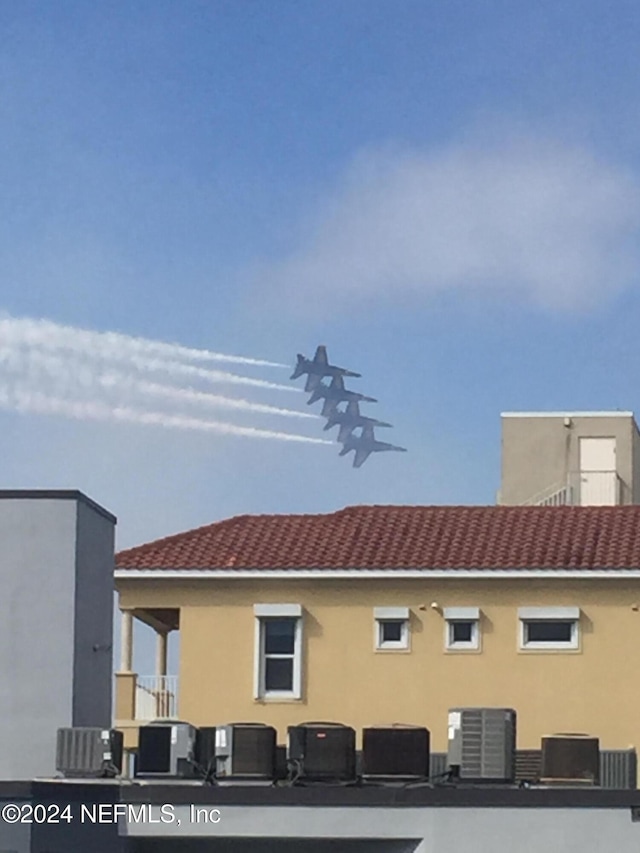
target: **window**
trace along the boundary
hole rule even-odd
[[[579,649],[579,621],[580,613],[579,608],[569,607],[552,607],[550,608],[520,608],[518,613],[520,626],[520,649],[543,650]]]
[[[295,699],[301,697],[301,660],[302,610],[300,604],[276,605],[254,605],[254,614],[256,618],[256,657],[254,671],[254,698],[284,698]]]
[[[380,607],[374,609],[375,645],[376,650],[409,650],[409,609],[405,607]]]
[[[450,650],[478,650],[480,637],[479,626],[479,609],[472,607],[444,608],[445,628],[445,649]]]

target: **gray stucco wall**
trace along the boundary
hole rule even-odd
[[[0,499],[0,721],[0,779],[27,779],[55,771],[55,732],[57,727],[70,725],[72,709],[73,635],[74,605],[76,506],[75,501]]]
[[[74,725],[108,726],[111,714],[111,663],[114,518],[78,493],[68,492],[20,493],[0,491],[0,780],[19,780],[55,774],[56,728]],[[103,648],[94,652],[93,645]]]
[[[73,692],[73,725],[110,727],[113,660],[113,619],[114,525],[112,521],[85,503],[77,503],[77,536],[76,541]]]
[[[188,807],[176,807],[176,815],[182,819],[180,825],[129,825],[129,835],[156,839],[154,846],[132,847],[135,851],[160,853],[215,851],[219,853],[272,853],[295,848],[300,853],[319,853],[331,850],[358,851],[374,853],[431,853],[435,851],[467,849],[480,853],[544,853],[557,850],[566,853],[636,853],[640,847],[640,823],[631,822],[630,809],[582,808],[460,808],[451,807],[393,808],[243,807],[221,807],[221,821],[215,826],[190,823]],[[204,843],[187,845],[187,841],[198,836]],[[360,843],[352,848],[344,844],[347,839]],[[161,837],[174,839],[174,845],[159,841]],[[292,846],[286,847],[281,843],[287,838]]]

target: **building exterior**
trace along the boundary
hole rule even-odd
[[[640,503],[640,434],[632,412],[510,412],[502,414],[502,469],[501,486],[497,503],[505,505],[620,505]]]
[[[55,773],[55,730],[67,726],[109,726],[111,718],[112,616],[115,517],[78,491],[0,491],[0,564],[2,571],[2,594],[0,598],[0,668],[3,677],[0,686],[0,780],[28,779]]]
[[[339,721],[360,730],[369,725],[398,722],[428,726],[434,752],[447,750],[447,709],[460,706],[514,707],[518,713],[518,748],[537,749],[544,734],[581,731],[600,738],[601,749],[623,749],[640,744],[639,685],[635,654],[640,638],[640,506],[505,506],[483,507],[361,506],[326,515],[242,516],[118,553],[116,581],[123,618],[123,658],[117,680],[116,724],[125,731],[127,745],[135,748],[138,724],[158,716],[174,716],[200,727],[244,720],[275,725],[284,744],[287,726],[310,720]],[[135,617],[158,631],[158,668],[152,676],[131,672],[131,623]],[[180,630],[179,674],[166,676],[166,633]],[[156,704],[141,699],[140,683]]]

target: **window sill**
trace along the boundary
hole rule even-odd
[[[266,697],[262,697],[254,698],[254,704],[266,705],[267,704],[288,704],[303,703],[303,697]]]
[[[385,647],[379,648],[374,648],[374,653],[379,654],[406,654],[411,652],[411,648],[403,647]]]
[[[518,653],[527,655],[540,654],[581,654],[583,650],[579,647],[569,647],[558,646],[554,647],[521,647],[518,649]]]
[[[447,654],[478,654],[482,652],[482,649],[479,647],[462,647],[453,646],[451,647],[446,647],[444,651]]]

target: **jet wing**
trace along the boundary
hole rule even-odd
[[[344,443],[350,437],[353,432],[355,428],[351,423],[343,423],[340,427],[337,439],[338,443]]]
[[[315,390],[321,383],[321,379],[322,377],[317,374],[309,373],[306,381],[305,388],[305,392],[310,392]]]
[[[355,457],[353,463],[353,468],[359,468],[367,459],[371,453],[371,449],[360,447],[356,449]]]
[[[327,353],[326,346],[318,346],[315,355],[314,359],[314,363],[325,366],[328,365],[328,358]]]

